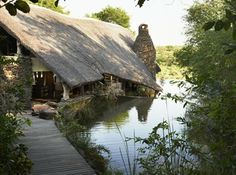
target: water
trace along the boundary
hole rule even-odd
[[[147,99],[143,98],[137,99],[127,98],[119,99],[118,104],[114,106],[112,105],[105,110],[103,112],[99,118],[94,125],[90,129],[91,138],[94,143],[103,145],[110,150],[111,154],[111,158],[110,165],[113,169],[118,169],[124,171],[124,165],[121,156],[120,149],[123,154],[126,154],[125,151],[124,143],[120,134],[119,135],[118,127],[121,132],[123,136],[130,137],[138,136],[141,137],[146,137],[151,132],[153,127],[164,120],[168,121],[171,127],[175,130],[179,132],[182,127],[176,120],[177,117],[183,116],[185,111],[182,103],[176,103],[172,100],[168,99],[164,100],[159,97],[156,99]],[[177,94],[181,91],[177,86],[172,84],[169,81],[159,82],[157,83],[161,84],[164,90],[162,94],[168,93]],[[129,145],[129,155],[131,159],[133,158],[135,153],[135,149],[141,145],[136,144],[134,149],[134,145],[132,141],[130,141],[128,147]]]

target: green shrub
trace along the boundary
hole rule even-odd
[[[185,138],[174,131],[171,131],[170,127],[166,121],[160,123],[155,127],[154,127],[152,131],[147,138],[142,138],[136,137],[134,141],[142,143],[142,147],[138,149],[140,157],[137,160],[140,166],[143,168],[143,172],[139,174],[147,175],[145,174],[152,175],[174,175],[181,174],[190,175],[198,174],[197,170],[198,166],[196,159],[197,158],[195,153],[199,152],[196,146],[192,146]]]
[[[29,121],[15,116],[13,115],[6,115],[4,116],[0,116],[0,136],[1,140],[0,143],[0,174],[25,174],[29,173],[32,166],[32,163],[27,156],[27,147],[24,146],[26,145],[21,144],[17,144],[16,142],[19,137],[23,136],[22,127],[25,123],[29,124]]]
[[[22,111],[23,107],[24,99],[24,92],[22,88],[22,83],[17,79],[10,81],[5,77],[3,70],[3,66],[12,63],[12,60],[8,61],[2,57],[0,57],[0,174],[17,174],[21,175],[29,173],[32,166],[32,163],[27,156],[27,150],[26,146],[22,144],[18,144],[18,139],[23,136],[23,128],[26,124],[30,124],[29,120],[19,117],[18,114]]]

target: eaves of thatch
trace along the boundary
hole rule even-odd
[[[75,19],[52,11],[41,7],[33,6],[32,4],[30,13],[26,14],[19,12],[18,11],[17,16],[10,16],[5,9],[0,9],[0,26],[6,30],[11,35],[21,42],[21,44],[31,51],[39,60],[55,73],[60,76],[60,78],[72,88],[91,82],[103,79],[103,73],[114,75],[123,79],[142,84],[156,90],[160,90],[160,88],[152,78],[150,73],[146,67],[132,50],[132,46],[134,42],[132,34],[129,30],[117,25],[107,23],[96,20],[88,19]]]

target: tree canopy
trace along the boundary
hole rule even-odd
[[[179,66],[177,63],[176,57],[175,57],[174,53],[178,51],[183,47],[179,46],[158,46],[157,48],[156,46],[157,56],[157,63],[161,68],[161,72],[158,73],[158,78],[163,79],[183,79],[182,73],[181,72],[183,71]]]
[[[229,55],[225,55],[222,43],[228,43],[232,42],[232,26],[227,30],[220,30],[216,32],[212,30],[206,31],[202,30],[202,26],[209,21],[214,21],[225,18],[225,0],[220,0],[208,1],[206,0],[202,3],[195,3],[188,11],[188,15],[185,17],[188,24],[187,34],[189,39],[185,46],[176,54],[179,64],[187,68],[185,71],[186,80],[193,85],[191,89],[191,99],[193,103],[190,103],[184,120],[187,121],[188,126],[188,137],[191,138],[195,145],[203,145],[207,147],[208,153],[205,158],[199,154],[200,169],[202,173],[199,174],[234,174],[235,171],[231,167],[235,166],[236,159],[234,155],[236,150],[234,139],[236,128],[235,129],[236,120],[235,116],[236,110],[235,106],[236,106],[235,90],[236,84],[236,53],[232,53]]]
[[[63,14],[67,14],[70,12],[63,10],[65,9],[61,6],[57,4],[54,3],[57,1],[53,0],[37,0],[39,1],[35,3],[36,5],[44,7]],[[31,4],[31,1],[30,0],[26,0],[26,2],[30,2]]]
[[[44,0],[1,0],[2,4],[0,4],[0,8],[1,8],[5,7],[8,12],[13,16],[15,16],[17,14],[17,10],[19,10],[25,13],[28,13],[30,10],[30,8],[28,4],[30,2],[34,3],[38,3],[38,5],[49,8],[55,11],[57,11],[61,13],[69,13],[64,11],[62,7],[58,7],[59,1],[60,0],[48,0],[50,1]],[[142,7],[145,1],[149,1],[147,0],[134,0],[137,1],[137,5],[140,7]],[[54,7],[53,5],[54,3]]]
[[[236,37],[236,0],[226,0],[222,1],[224,4],[223,8],[220,9],[223,10],[223,14],[225,15],[219,16],[216,19],[207,21],[204,25],[203,23],[203,29],[206,31],[212,29],[213,29],[217,32],[223,30],[227,31],[231,29],[232,28],[231,32],[232,34],[233,41],[230,43],[224,43],[224,46],[227,46],[227,49],[225,50],[225,54],[230,54],[236,50],[236,43],[235,45]],[[215,12],[215,16],[217,16],[217,14],[219,13]],[[206,13],[207,15],[209,14],[207,13]]]
[[[3,3],[0,6],[0,8],[6,7],[5,8],[9,13],[10,15],[15,16],[17,14],[17,10],[19,10],[25,13],[29,13],[30,9],[29,3],[34,3],[39,6],[45,7],[58,12],[61,13],[68,14],[68,12],[64,11],[64,8],[58,5],[58,1],[52,0],[2,0]]]
[[[129,28],[130,26],[130,18],[126,11],[123,10],[123,9],[115,7],[107,6],[107,7],[101,10],[100,12],[94,13],[87,15],[87,17],[95,18],[103,21],[112,23],[120,25],[126,28]]]

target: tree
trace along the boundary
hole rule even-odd
[[[185,102],[186,110],[186,115],[178,120],[187,125],[180,140],[177,136],[172,136],[173,132],[166,136],[164,134],[169,132],[163,132],[163,136],[158,135],[157,129],[169,129],[166,125],[159,124],[151,134],[146,138],[140,140],[144,145],[140,153],[148,152],[148,156],[137,160],[144,169],[144,174],[193,174],[197,175],[206,174],[217,174],[221,175],[228,174],[232,175],[236,173],[236,159],[235,155],[236,149],[236,144],[235,140],[236,132],[236,100],[235,96],[236,92],[236,52],[226,56],[223,52],[222,43],[228,43],[232,42],[232,27],[227,30],[221,30],[217,31],[217,36],[214,30],[204,31],[201,27],[209,21],[215,21],[225,18],[225,8],[226,4],[224,0],[206,0],[201,3],[196,3],[189,9],[186,18],[188,28],[186,33],[188,37],[188,40],[184,47],[175,54],[179,65],[185,68],[184,73],[186,81],[181,81],[178,86],[182,87],[188,81],[187,92],[181,96],[176,96],[166,95],[173,99]],[[172,146],[182,147],[177,149],[177,158],[182,155],[180,150],[185,150],[186,145],[188,149],[183,151],[183,155],[191,155],[182,161],[176,161],[176,154],[172,155],[175,151]],[[195,167],[176,173],[175,169],[189,168],[184,164],[186,162]],[[172,159],[170,155],[174,156],[174,164],[168,164],[168,161]],[[169,153],[171,150],[171,155]]]
[[[19,10],[25,13],[29,13],[30,9],[29,3],[34,3],[40,6],[45,7],[58,12],[61,13],[67,14],[70,12],[65,12],[63,8],[64,7],[58,6],[59,0],[2,0],[3,3],[0,7],[1,8],[5,7],[7,11],[8,11],[10,15],[15,16],[17,14],[17,10]]]
[[[186,18],[188,25],[187,36],[188,34],[189,39],[185,46],[176,54],[178,62],[182,66],[187,68],[185,71],[186,81],[193,85],[189,92],[192,92],[191,99],[192,103],[188,103],[189,105],[184,119],[189,127],[188,128],[188,138],[196,145],[204,145],[207,152],[198,157],[201,165],[201,170],[202,174],[235,174],[236,170],[233,168],[236,164],[235,151],[236,153],[236,144],[234,140],[236,133],[236,120],[235,116],[236,110],[236,100],[235,96],[236,92],[236,58],[236,52],[226,56],[223,51],[222,43],[229,43],[233,42],[232,35],[232,26],[227,30],[221,30],[217,31],[217,35],[214,30],[204,31],[201,27],[209,21],[215,21],[226,18],[225,10],[226,4],[224,0],[207,1],[207,0],[202,3],[195,3],[188,11]]]
[[[236,51],[236,42],[235,44],[236,38],[236,1],[234,0],[224,0],[225,5],[223,9],[225,14],[223,17],[216,19],[217,20],[208,21],[203,25],[203,29],[206,31],[212,29],[213,29],[217,32],[218,31],[224,30],[227,31],[231,28],[233,29],[232,32],[232,37],[234,41],[230,43],[224,43],[225,46],[227,46],[227,51],[226,49],[225,54],[230,54],[235,51]]]
[[[129,28],[130,26],[130,18],[127,13],[127,12],[120,8],[116,8],[109,6],[108,6],[99,12],[90,14],[91,15],[86,15],[89,17],[98,19],[103,21],[117,24],[122,26],[126,28]]]
[[[63,11],[62,7],[58,7],[58,2],[59,4],[59,0],[50,0],[49,2],[46,0],[29,0],[23,1],[25,0],[1,0],[3,3],[0,7],[1,8],[5,7],[8,12],[13,16],[15,16],[17,14],[17,10],[19,10],[25,13],[28,13],[30,10],[30,6],[29,8],[28,2],[31,1],[29,2],[35,3],[39,3],[38,5],[45,7],[47,7],[55,11],[57,11],[61,13],[67,13],[69,12],[64,12],[64,9]],[[137,5],[140,7],[142,7],[145,1],[149,1],[147,0],[138,0]],[[54,8],[53,6],[53,1],[55,6]],[[57,6],[58,8],[57,10]]]
[[[158,78],[163,79],[183,79],[183,77],[181,73],[182,71],[178,64],[177,63],[176,58],[173,54],[182,48],[181,46],[160,46],[156,48],[157,52],[157,63],[161,68],[161,72],[158,73]]]
[[[63,10],[65,9],[61,6],[57,4],[59,3],[54,3],[57,1],[53,0],[38,0],[38,2],[34,4],[36,4],[36,5],[44,7],[63,14],[67,14],[70,12]],[[32,3],[31,2],[30,0],[26,0],[26,2]]]

